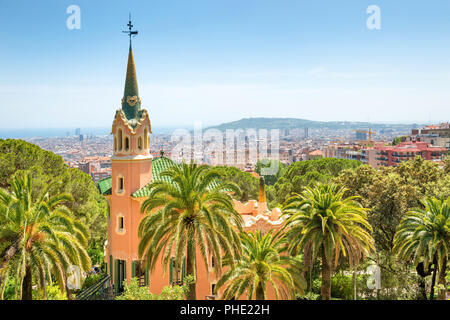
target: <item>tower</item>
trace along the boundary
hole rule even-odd
[[[111,132],[114,141],[113,154],[111,158],[112,168],[112,176],[110,182],[110,193],[108,201],[110,206],[108,225],[107,261],[109,272],[114,284],[115,292],[123,291],[123,280],[128,279],[134,276],[144,279],[148,283],[148,274],[139,269],[138,252],[138,226],[141,218],[140,209],[141,201],[131,195],[146,186],[152,179],[152,157],[150,153],[149,135],[151,131],[151,126],[149,116],[146,110],[141,108],[141,100],[139,96],[137,79],[131,40],[131,36],[138,33],[132,30],[131,20],[128,25],[129,29],[130,42],[124,92],[121,102],[121,108],[116,111]]]

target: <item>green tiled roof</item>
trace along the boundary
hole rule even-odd
[[[170,183],[171,179],[166,176],[161,177],[160,174],[168,169],[173,166],[177,164],[167,157],[161,156],[152,160],[152,178],[153,178],[152,182],[157,181],[165,181]],[[111,181],[111,177],[108,177],[99,181],[97,185],[98,189],[99,189],[101,194],[106,195],[110,195],[111,193],[112,185]],[[132,197],[145,197],[149,195],[149,186],[151,182],[142,188],[136,191],[132,195]],[[211,187],[215,187],[218,182],[213,182]]]
[[[167,157],[162,156],[157,158],[153,159],[152,164],[152,177],[153,181],[165,181],[170,183],[171,179],[170,178],[165,176],[161,178],[160,174],[168,169],[173,166],[177,164]],[[134,197],[144,197],[148,196],[149,192],[149,183],[144,187],[138,190],[131,195]]]
[[[98,181],[97,186],[101,194],[106,195],[111,195],[112,185],[112,181],[111,177],[108,177]]]

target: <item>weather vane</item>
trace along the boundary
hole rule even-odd
[[[132,30],[133,26],[131,22],[131,12],[129,15],[129,23],[127,25],[129,29],[128,31],[122,31],[123,33],[127,33],[129,35],[130,39],[130,47],[131,45],[131,37],[137,35],[138,33],[138,31],[134,31]]]

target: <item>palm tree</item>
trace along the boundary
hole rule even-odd
[[[150,192],[148,197],[141,206],[141,211],[146,213],[139,226],[138,233],[140,240],[138,251],[144,262],[144,266],[154,270],[158,257],[161,256],[165,271],[172,256],[180,267],[184,258],[186,262],[186,273],[196,279],[196,252],[199,251],[208,272],[209,272],[208,256],[212,256],[215,262],[214,269],[216,273],[220,274],[222,262],[222,253],[234,258],[240,255],[240,245],[239,232],[242,227],[242,217],[235,211],[230,193],[230,191],[239,192],[239,188],[233,184],[221,182],[218,175],[209,171],[207,166],[199,166],[192,162],[190,164],[174,165],[159,175],[165,180],[153,182],[150,186]],[[195,282],[189,285],[188,300],[196,300],[196,286]]]
[[[66,288],[66,271],[69,265],[74,265],[85,271],[90,268],[90,259],[86,251],[87,241],[87,232],[84,226],[70,217],[70,212],[62,203],[74,200],[69,194],[57,194],[51,197],[50,193],[56,183],[50,183],[34,198],[32,190],[32,180],[30,172],[19,170],[11,180],[11,191],[0,190],[0,243],[6,244],[6,248],[0,255],[0,276],[3,281],[1,291],[1,298],[9,278],[14,279],[16,286],[16,297],[31,301],[33,281],[43,292],[44,299],[46,297],[45,290],[46,282],[55,279],[62,291]]]
[[[289,247],[291,254],[304,253],[304,262],[306,266],[320,254],[321,258],[322,278],[321,293],[322,299],[327,300],[331,299],[331,279],[332,267],[338,265],[342,253],[343,258],[347,259],[352,269],[356,270],[357,266],[374,247],[374,241],[370,234],[372,229],[367,220],[366,210],[356,201],[357,197],[344,197],[345,188],[339,188],[335,185],[320,184],[315,187],[308,187],[300,194],[295,194],[286,201],[283,211],[289,217],[284,228],[287,228],[286,235],[290,240]]]
[[[412,259],[415,266],[423,262],[425,270],[428,270],[431,264],[436,264],[439,271],[438,283],[445,288],[446,284],[446,267],[450,250],[450,198],[439,200],[433,197],[428,197],[421,201],[423,208],[416,208],[406,213],[398,226],[394,239],[394,245],[393,249],[401,259]],[[438,299],[445,300],[446,290],[439,290]]]
[[[227,284],[223,294],[223,299],[229,299],[238,298],[246,291],[248,299],[265,300],[267,297],[267,288],[270,283],[275,293],[276,299],[295,299],[296,292],[303,294],[306,287],[306,282],[301,273],[302,269],[302,265],[300,261],[290,256],[281,254],[286,250],[285,240],[278,232],[274,234],[273,230],[265,234],[260,231],[248,233],[241,233],[243,253],[239,260],[224,259],[224,266],[230,267],[217,282],[217,289]]]

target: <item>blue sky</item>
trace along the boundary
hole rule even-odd
[[[206,125],[236,120],[245,117],[292,117],[326,121],[340,120],[386,122],[422,122],[450,120],[450,0],[413,1],[349,0],[342,1],[326,0],[302,1],[232,0],[86,1],[78,0],[14,1],[0,0],[0,112],[0,128],[67,127],[109,127],[122,98],[129,39],[120,31],[125,30],[129,11],[139,35],[132,41],[141,97],[154,126],[175,126],[192,125],[197,119]],[[81,30],[70,30],[66,27],[67,7],[74,4],[81,8]],[[381,10],[381,30],[369,30],[366,26],[368,5],[378,5]]]

